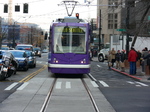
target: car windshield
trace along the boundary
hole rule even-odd
[[[42,49],[38,48],[34,48],[34,51],[40,51]]]
[[[31,56],[32,54],[32,52],[28,51],[26,51],[27,56]]]
[[[24,52],[20,52],[14,51],[12,52],[11,52],[14,56],[15,57],[24,57]]]

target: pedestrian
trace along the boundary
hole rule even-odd
[[[144,60],[147,59],[146,62],[146,64],[149,68],[149,72],[150,70],[150,49],[148,52],[148,55],[143,58]],[[150,78],[147,79],[150,80]]]
[[[113,47],[111,51],[110,50],[111,58],[112,68],[114,66],[115,60],[116,51],[114,49]]]
[[[142,72],[143,74],[146,70],[147,59],[144,59],[143,58],[147,56],[149,53],[148,52],[148,48],[146,46],[142,51],[142,57],[141,55],[142,59],[144,60],[142,60],[141,64],[142,66]]]
[[[130,52],[129,50],[128,59],[130,67],[130,75],[135,75],[136,73],[136,65],[137,57],[138,57],[137,53],[133,47],[132,46]]]
[[[108,51],[108,61],[107,59],[108,63],[108,70],[111,70],[112,62],[111,55],[111,51]]]
[[[120,69],[121,67],[121,54],[120,50],[118,50],[115,56],[116,64],[116,69]]]
[[[125,72],[125,65],[126,55],[125,50],[122,50],[121,55],[121,71],[124,72]]]

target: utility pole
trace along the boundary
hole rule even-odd
[[[101,49],[101,9],[100,9],[99,22],[99,52]]]
[[[128,56],[129,50],[129,32],[128,34],[129,28],[129,17],[130,9],[129,5],[128,0],[126,0],[126,8],[127,10],[126,23],[127,32],[126,37],[126,52]]]
[[[9,25],[12,25],[12,0],[9,0],[8,5],[9,6],[8,10],[9,8],[8,13],[8,21]]]

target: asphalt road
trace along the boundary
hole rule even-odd
[[[102,63],[103,62],[92,61],[94,62],[91,62],[92,67],[91,70],[91,75],[92,75],[94,80],[96,81],[99,86],[100,91],[103,93],[106,98],[117,112],[149,112],[150,110],[150,83],[146,83],[140,82],[131,78],[130,78],[112,70],[108,70],[106,62]]]
[[[114,109],[117,112],[149,112],[150,110],[150,83],[140,82],[116,72],[111,70],[111,71],[107,69],[107,63],[101,63],[97,61],[91,61],[91,70],[90,74],[86,75],[84,75],[87,80],[89,76],[98,86],[98,87],[95,87],[91,86],[92,95],[93,94],[98,94],[98,98],[96,95],[96,100],[100,100],[100,96],[104,95],[104,96]],[[44,80],[50,80],[52,78],[56,77],[51,74],[47,73],[47,69],[38,74],[26,83],[20,82],[18,82],[25,78],[29,75],[35,72],[41,68],[45,65],[47,65],[47,53],[43,53],[41,58],[37,57],[37,64],[36,68],[32,68],[27,71],[28,72],[22,71],[17,71],[17,74],[9,78],[5,81],[1,81],[0,83],[0,106],[2,106],[1,104],[5,104],[6,103],[1,103],[6,100],[7,102],[8,97],[14,95],[12,94],[18,92],[17,89],[23,85],[28,85],[32,90],[31,85],[31,83],[38,85],[37,80],[40,81],[39,79]],[[59,77],[64,79],[62,80],[69,80],[74,81],[70,83],[75,83],[76,87],[80,87],[78,84],[78,77],[68,77],[60,76]],[[9,90],[6,91],[7,87],[11,87],[9,86],[13,84],[17,84],[14,87]],[[104,101],[106,100],[101,100],[103,101],[98,101],[96,102],[98,105],[105,104]],[[99,88],[99,92],[95,89],[95,88]],[[80,90],[76,89],[77,94]],[[33,83],[32,79],[36,81]],[[86,109],[81,112],[86,111],[88,111]],[[29,94],[24,95],[27,96],[31,94]],[[24,92],[29,92],[24,90]],[[76,82],[77,79],[77,84],[74,82]],[[64,91],[62,88],[62,92]],[[61,90],[59,90],[60,92],[61,94]],[[60,94],[60,96],[64,96],[62,95]],[[39,87],[41,88],[40,84]],[[71,79],[76,79],[74,80],[73,80]],[[43,84],[43,82],[40,83]],[[64,83],[66,82],[61,82]],[[75,91],[75,90],[71,90],[74,91]]]

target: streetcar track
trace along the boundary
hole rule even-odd
[[[42,107],[40,111],[41,112],[45,112],[48,105],[50,101],[50,98],[52,94],[52,92],[54,88],[55,84],[57,80],[57,79],[56,77],[52,83],[52,85],[50,89],[48,95],[47,93],[47,97],[46,97]]]
[[[94,99],[92,95],[92,93],[91,93],[89,88],[84,80],[85,79],[81,79],[82,82],[90,98],[94,108],[96,112],[100,112]]]
[[[49,91],[46,97],[41,109],[40,112],[46,112],[46,110],[48,106],[51,99],[52,93],[54,89],[54,87],[57,82],[57,78],[55,78],[54,81],[53,81]],[[94,99],[91,92],[90,91],[88,86],[84,80],[85,79],[81,78],[81,81],[87,93],[90,98],[91,103],[93,106],[95,110],[95,112],[100,112]]]

